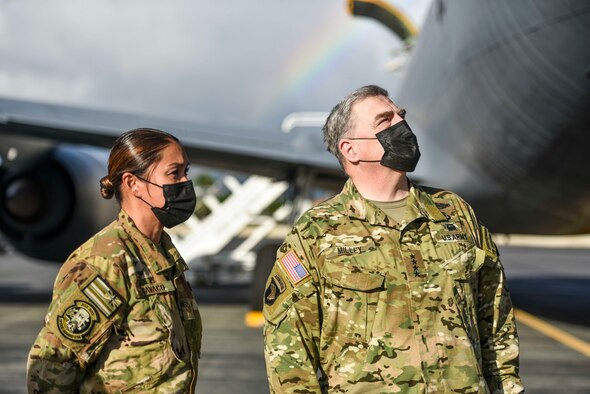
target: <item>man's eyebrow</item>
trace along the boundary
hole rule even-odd
[[[380,120],[384,119],[388,119],[393,118],[395,114],[394,111],[390,111],[385,111],[377,114],[374,119],[374,125],[376,126],[379,122]]]

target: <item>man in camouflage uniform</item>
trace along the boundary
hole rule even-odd
[[[471,208],[452,192],[417,186],[408,181],[405,174],[414,169],[420,155],[415,138],[403,118],[404,112],[389,100],[386,91],[376,86],[367,86],[354,92],[334,108],[324,127],[324,135],[329,150],[337,156],[350,178],[340,194],[307,211],[295,225],[278,251],[277,260],[268,280],[264,298],[265,334],[265,355],[271,392],[280,393],[518,393],[523,391],[518,372],[518,342],[513,311],[498,253],[487,229],[478,222]]]
[[[193,393],[196,381],[202,329],[200,315],[190,287],[183,275],[188,267],[172,244],[168,235],[162,231],[160,244],[155,244],[138,230],[131,218],[122,209],[118,219],[76,250],[68,259],[59,272],[54,288],[53,298],[42,329],[29,354],[27,376],[29,392],[33,393]]]

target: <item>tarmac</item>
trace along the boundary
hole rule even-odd
[[[521,374],[528,393],[590,393],[590,249],[572,249],[500,246],[501,256],[508,278],[508,284],[516,308],[521,349]],[[248,328],[243,324],[244,316],[248,310],[249,288],[247,284],[227,284],[222,286],[195,289],[204,324],[204,340],[197,387],[197,393],[221,393],[260,394],[268,393],[264,364],[261,329]],[[26,393],[24,378],[27,354],[40,328],[51,297],[51,287],[59,266],[31,261],[12,254],[0,255],[0,392],[13,394]]]

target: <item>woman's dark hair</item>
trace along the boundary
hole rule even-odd
[[[126,132],[120,135],[116,140],[111,150],[108,161],[108,174],[100,180],[100,191],[103,198],[110,199],[114,195],[117,201],[121,202],[121,193],[120,188],[122,181],[122,175],[127,172],[141,176],[145,174],[151,165],[159,161],[161,157],[161,151],[173,142],[180,143],[177,138],[166,132],[160,130],[148,128],[138,128]]]

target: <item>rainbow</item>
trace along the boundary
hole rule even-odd
[[[336,23],[324,25],[320,34],[312,40],[302,41],[298,47],[294,48],[289,57],[285,59],[279,79],[280,83],[276,84],[271,94],[262,99],[267,103],[258,103],[261,110],[257,117],[260,119],[269,114],[276,113],[279,109],[281,98],[287,96],[303,102],[309,99],[325,77],[334,72],[338,72],[339,67],[346,58],[349,46],[354,45],[356,41],[362,41],[370,31],[364,24],[350,23],[350,18],[334,18]],[[327,110],[323,108],[317,110]]]

